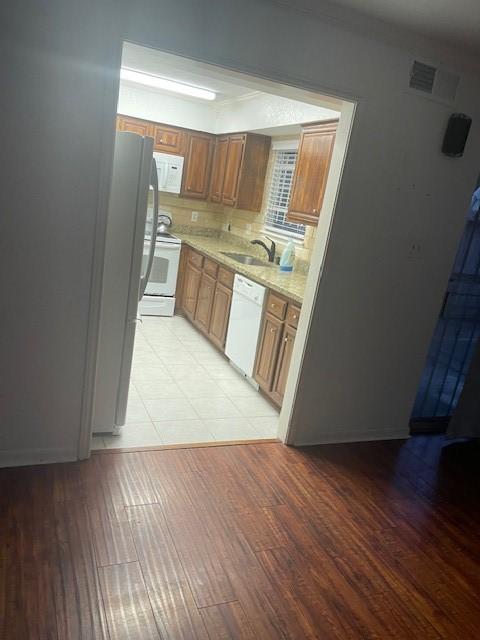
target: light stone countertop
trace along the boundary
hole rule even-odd
[[[278,265],[266,266],[270,264],[265,261],[265,266],[246,265],[224,255],[223,251],[230,252],[234,251],[251,256],[253,251],[249,252],[241,245],[221,238],[187,233],[174,229],[173,233],[189,246],[197,250],[233,271],[238,272],[280,294],[302,304],[307,276],[306,274],[296,270],[287,274],[280,272]]]

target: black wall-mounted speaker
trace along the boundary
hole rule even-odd
[[[459,113],[455,113],[450,116],[444,138],[442,148],[442,152],[447,155],[453,157],[461,157],[463,154],[471,125],[472,119],[465,114]]]

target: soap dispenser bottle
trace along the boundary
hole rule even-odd
[[[280,272],[285,273],[289,273],[293,271],[293,267],[295,256],[295,247],[294,242],[290,240],[285,247],[282,253],[280,260]]]

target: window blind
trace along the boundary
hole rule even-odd
[[[264,225],[266,230],[299,239],[303,239],[305,232],[305,226],[300,224],[288,222],[286,219],[289,203],[294,171],[297,157],[297,151],[293,150],[276,150],[274,154],[273,167],[268,198]]]

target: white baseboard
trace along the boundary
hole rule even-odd
[[[385,430],[379,429],[361,433],[357,431],[339,431],[319,434],[314,440],[302,441],[295,441],[292,446],[312,446],[324,444],[333,444],[363,442],[385,440],[401,440],[410,438],[410,434],[408,429],[396,430]]]
[[[0,451],[0,468],[7,467],[25,466],[32,465],[57,463],[62,462],[69,462],[77,460],[77,451],[69,448],[52,448],[48,449],[36,449],[8,450]]]

